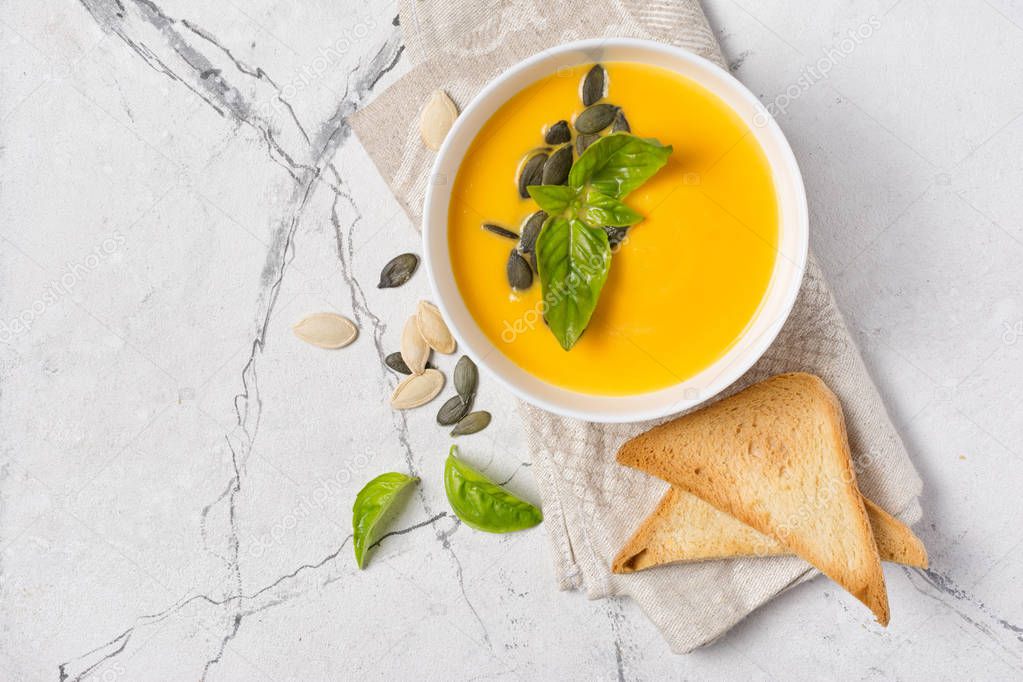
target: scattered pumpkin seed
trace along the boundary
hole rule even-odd
[[[577,136],[575,143],[576,151],[577,156],[581,156],[589,145],[601,138],[599,134],[581,134]]]
[[[598,133],[608,127],[613,121],[618,109],[615,105],[607,103],[600,103],[589,107],[579,114],[576,118],[575,123],[575,129],[581,133],[588,134]]]
[[[456,348],[456,341],[447,326],[437,306],[427,301],[420,301],[415,318],[420,334],[429,347],[441,353],[449,354],[454,352]]]
[[[381,272],[378,288],[391,288],[398,287],[406,283],[412,276],[418,267],[419,259],[417,255],[412,253],[404,253],[390,260],[384,267]]]
[[[444,386],[444,375],[436,369],[426,369],[424,373],[411,375],[402,380],[395,388],[390,399],[391,406],[396,409],[411,409],[428,403],[438,395]]]
[[[455,395],[444,403],[440,409],[437,416],[437,422],[443,426],[449,426],[455,424],[465,417],[470,408],[471,403],[465,402],[460,395]]]
[[[408,375],[413,374],[411,370],[401,357],[400,351],[391,353],[385,357],[384,362],[392,370],[402,374]]]
[[[526,188],[532,185],[539,185],[542,181],[543,171],[547,158],[547,154],[545,150],[533,150],[526,158],[522,164],[518,179],[518,190],[521,198],[529,198],[529,194]]]
[[[533,278],[533,273],[530,265],[516,249],[512,249],[509,256],[506,267],[507,278],[510,286],[513,290],[521,291],[529,289],[532,284]]]
[[[529,216],[523,227],[518,247],[519,251],[523,253],[532,253],[535,249],[535,244],[541,228],[549,216],[544,210],[539,210]]]
[[[566,120],[560,120],[546,129],[545,136],[545,143],[549,145],[557,145],[569,142],[571,138],[571,133],[568,124]]]
[[[335,313],[315,313],[304,318],[293,326],[293,332],[300,339],[321,348],[336,349],[346,346],[356,339],[359,330],[351,320]]]
[[[552,153],[546,162],[543,169],[542,176],[542,184],[547,185],[560,185],[567,184],[568,177],[573,161],[572,145],[565,144]]]
[[[407,365],[401,357],[400,351],[397,351],[385,356],[384,361],[385,365],[396,372],[407,375],[412,374],[412,370]],[[428,362],[426,364],[426,368],[436,368],[432,363]]]
[[[439,150],[443,141],[458,115],[457,108],[447,94],[442,90],[437,89],[432,93],[421,111],[419,120],[421,139],[428,148],[435,151]]]
[[[464,402],[469,403],[475,395],[478,384],[478,369],[474,362],[467,356],[463,355],[456,364],[454,371],[454,384],[457,392]]]
[[[455,436],[467,435],[476,433],[482,430],[488,426],[491,420],[491,414],[486,411],[477,411],[469,414],[462,418],[455,426],[450,435]]]
[[[430,347],[420,331],[416,315],[409,317],[402,331],[400,355],[405,364],[410,370],[412,374],[423,374],[430,352]]]
[[[613,248],[617,247],[625,238],[627,234],[628,228],[624,227],[604,226],[603,228],[607,235],[610,247]]]
[[[519,240],[519,235],[516,233],[501,226],[491,223],[485,223],[481,226],[486,230],[500,236],[515,240]]]
[[[595,103],[605,95],[605,85],[606,77],[604,68],[599,64],[595,64],[587,73],[583,80],[581,90],[581,96],[584,106],[590,106]]]
[[[613,120],[611,130],[612,133],[622,132],[631,133],[631,128],[626,118],[622,109],[618,109]]]

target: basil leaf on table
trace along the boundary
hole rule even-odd
[[[585,199],[581,204],[578,211],[578,217],[585,223],[591,227],[600,227],[604,226],[623,227],[634,225],[643,220],[643,215],[628,206],[619,200],[603,194],[592,188],[585,191]]]
[[[588,185],[603,194],[616,199],[622,199],[649,179],[665,165],[672,152],[672,147],[663,145],[655,140],[641,138],[627,133],[616,133],[604,137],[591,144],[573,165],[569,175],[569,186],[578,189]]]
[[[551,215],[561,214],[570,208],[579,196],[579,190],[574,188],[561,185],[534,185],[527,187],[528,194],[534,199],[541,209]]]
[[[550,216],[539,234],[536,247],[537,262],[546,308],[545,319],[561,346],[567,351],[577,342],[590,320],[609,272],[611,252],[606,232],[601,227],[590,227],[579,219]]]
[[[353,544],[357,563],[360,569],[364,567],[366,552],[376,539],[374,532],[376,525],[398,499],[403,490],[420,480],[397,472],[388,472],[376,477],[367,483],[357,495],[353,508]]]
[[[464,463],[457,458],[458,447],[453,444],[445,465],[445,489],[450,505],[459,519],[467,525],[478,530],[494,533],[503,533],[521,530],[535,526],[544,520],[540,509],[516,497]]]

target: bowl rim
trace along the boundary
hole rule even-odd
[[[463,353],[482,366],[506,388],[523,401],[554,414],[599,423],[630,423],[662,418],[692,409],[714,398],[748,371],[764,354],[774,341],[790,315],[802,286],[809,254],[809,215],[804,181],[790,144],[771,113],[750,90],[730,73],[715,63],[683,48],[645,39],[610,37],[579,40],[557,45],[534,54],[514,64],[489,81],[462,110],[446,136],[431,165],[430,177],[436,177],[448,160],[451,148],[476,109],[480,108],[502,85],[542,62],[565,52],[598,50],[609,46],[659,52],[709,71],[727,83],[735,95],[753,105],[763,123],[746,123],[768,129],[778,142],[778,160],[768,160],[773,174],[780,159],[795,189],[793,226],[797,229],[798,253],[786,257],[795,267],[789,288],[781,299],[777,314],[741,356],[732,359],[695,398],[669,401],[645,409],[627,408],[597,412],[555,402],[533,394],[517,385],[489,366],[485,358],[453,322],[453,316],[439,289],[437,267],[430,244],[431,234],[441,228],[445,246],[447,242],[447,220],[440,226],[431,228],[431,213],[441,191],[450,192],[451,186],[427,183],[421,226],[424,265],[436,303]],[[551,384],[521,368],[529,376],[570,394],[614,400],[625,399],[678,387],[690,378],[655,391],[619,396],[605,396],[581,392]],[[761,311],[759,307],[751,321],[733,343],[733,348],[747,336]],[[703,371],[707,371],[723,362],[728,355],[721,355]],[[459,158],[455,164],[455,173],[462,162]]]

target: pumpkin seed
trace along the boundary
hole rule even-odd
[[[491,232],[497,235],[511,239],[518,240],[519,236],[517,233],[495,224],[489,223],[484,223],[482,226],[484,230]]]
[[[444,375],[436,369],[427,369],[424,373],[411,375],[402,380],[395,388],[390,399],[391,406],[396,409],[410,409],[426,404],[436,397],[442,389],[444,384]]]
[[[512,249],[509,256],[506,267],[506,271],[508,282],[512,289],[519,291],[528,290],[532,284],[533,278],[533,273],[529,264],[516,249]]]
[[[535,248],[534,250],[528,253],[528,259],[530,263],[531,268],[534,273],[538,274],[537,256]]]
[[[444,403],[437,415],[437,422],[443,426],[447,426],[455,424],[463,418],[470,409],[470,403],[464,402],[460,395],[455,395]]]
[[[589,145],[601,138],[599,134],[581,134],[577,136],[575,143],[576,151],[577,156],[581,156]]]
[[[450,434],[452,436],[457,436],[473,434],[482,430],[488,426],[491,421],[491,414],[486,411],[476,411],[467,415],[458,422]]]
[[[595,64],[587,73],[583,80],[581,90],[582,101],[585,106],[589,106],[593,104],[603,97],[605,93],[605,85],[606,77],[604,68],[599,64]]]
[[[419,332],[429,347],[441,353],[449,354],[454,352],[456,348],[456,341],[447,326],[437,306],[427,301],[420,301],[418,306],[417,313],[415,317]]]
[[[407,375],[413,374],[411,370],[401,357],[400,351],[398,352],[394,352],[386,356],[384,360],[385,364],[391,369],[399,373]]]
[[[631,132],[631,128],[626,118],[622,109],[618,109],[613,120],[611,130],[612,133],[622,132],[629,133]]]
[[[535,249],[535,244],[541,228],[549,216],[544,210],[539,210],[531,215],[526,221],[523,227],[518,247],[519,251],[523,253],[532,253]]]
[[[628,228],[624,227],[604,226],[603,228],[607,235],[610,247],[613,248],[617,247],[625,238],[627,234]]]
[[[456,364],[454,371],[454,384],[457,392],[464,402],[469,403],[475,394],[478,384],[478,369],[474,362],[467,356],[463,355]]]
[[[571,133],[568,124],[566,120],[561,120],[547,128],[545,135],[545,143],[549,145],[557,145],[569,142],[571,138]]]
[[[420,332],[416,316],[410,316],[402,331],[400,355],[405,364],[410,370],[412,374],[423,374],[430,352],[430,347]]]
[[[384,361],[385,365],[394,371],[403,374],[408,375],[413,373],[402,358],[400,351],[397,351],[385,356]],[[426,369],[435,369],[436,367],[432,363],[428,362],[426,364]]]
[[[378,288],[391,288],[398,287],[406,283],[412,276],[418,267],[419,261],[418,256],[412,253],[404,253],[390,260],[384,267],[381,272]]]
[[[542,174],[542,184],[547,185],[562,185],[567,183],[569,173],[573,160],[572,145],[566,144],[557,149],[548,159],[544,166]]]
[[[329,349],[337,349],[346,346],[356,339],[359,331],[352,321],[340,315],[333,313],[315,313],[304,318],[293,326],[293,332],[300,339],[318,347]]]
[[[420,114],[419,122],[421,139],[428,148],[435,151],[439,150],[443,141],[458,115],[457,109],[447,94],[442,90],[435,90],[425,104]]]
[[[576,118],[575,123],[575,129],[581,133],[588,134],[598,133],[608,127],[612,122],[616,114],[618,109],[615,105],[607,103],[600,103],[589,107],[579,114]]]
[[[544,166],[547,160],[547,152],[540,150],[533,150],[526,158],[521,167],[518,179],[518,190],[521,198],[529,198],[529,194],[526,188],[532,185],[541,185]]]

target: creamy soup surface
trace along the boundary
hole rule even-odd
[[[516,169],[527,150],[543,145],[544,127],[582,112],[578,86],[589,65],[563,70],[522,90],[493,115],[473,140],[453,183],[448,229],[451,264],[461,295],[480,328],[503,353],[528,372],[552,384],[588,394],[625,395],[653,391],[679,383],[708,367],[732,346],[752,320],[764,297],[775,262],[778,237],[778,207],[768,161],[746,122],[702,86],[674,72],[638,63],[604,63],[609,81],[606,101],[622,107],[635,135],[654,138],[675,148],[667,165],[648,182],[624,201],[645,216],[613,254],[609,276],[588,328],[572,350],[564,351],[543,321],[539,276],[528,291],[512,293],[504,269],[513,242],[480,228],[487,221],[520,231],[522,222],[538,208],[532,199],[520,199],[515,186]]]

